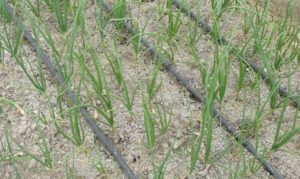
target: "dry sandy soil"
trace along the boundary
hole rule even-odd
[[[123,104],[118,100],[114,98],[116,129],[114,133],[110,127],[98,122],[101,127],[113,142],[113,144],[140,178],[153,178],[153,172],[152,163],[160,164],[174,142],[174,151],[165,171],[165,178],[231,178],[230,173],[239,168],[244,157],[247,166],[252,157],[248,152],[241,152],[233,138],[218,123],[214,123],[214,129],[212,149],[212,164],[204,164],[202,160],[203,152],[199,155],[199,161],[193,174],[189,176],[188,170],[190,155],[191,121],[197,125],[201,119],[201,105],[190,98],[188,94],[175,79],[163,69],[157,78],[162,80],[162,85],[157,95],[156,101],[168,109],[172,108],[172,115],[170,128],[166,134],[162,135],[157,131],[157,141],[153,158],[147,148],[144,127],[141,91],[137,91],[134,107],[134,119],[131,118]],[[48,121],[47,125],[41,124],[47,142],[51,148],[54,164],[53,169],[47,169],[37,162],[24,154],[17,146],[13,145],[13,155],[19,157],[17,167],[23,178],[65,178],[68,170],[72,170],[72,163],[74,163],[73,171],[76,178],[125,178],[121,170],[101,144],[95,139],[93,134],[87,125],[83,124],[86,137],[83,147],[77,148],[62,136],[56,129],[50,116],[48,104],[49,100],[56,107],[56,84],[51,82],[51,78],[47,74],[47,94],[41,94],[36,91],[24,73],[14,60],[5,51],[4,61],[0,62],[0,97],[14,101],[18,107],[6,105],[1,106],[3,111],[0,115],[0,155],[6,156],[9,152],[7,146],[5,131],[7,131],[32,153],[37,155],[41,153],[37,145],[40,141],[34,119],[44,114]],[[117,48],[121,52],[125,78],[131,92],[136,88],[137,77],[146,84],[153,69],[152,58],[147,52],[142,57],[136,58],[132,45],[125,43],[117,42]],[[267,159],[287,178],[300,178],[300,150],[300,136],[296,135],[282,150],[266,155]],[[228,87],[224,102],[220,107],[222,113],[226,116],[238,127],[243,114],[243,94],[236,98],[235,87],[239,64],[233,56],[232,65],[228,81]],[[196,87],[201,89],[200,76],[198,69],[193,63],[193,59],[188,50],[183,39],[179,38],[174,48],[175,64],[176,68],[187,76]],[[260,135],[259,148],[270,147],[273,141],[276,127],[276,120],[281,115],[278,109],[271,117],[268,111],[264,113]],[[242,20],[238,14],[227,12],[222,23],[222,31],[226,34],[235,32],[232,40],[237,43],[240,39]],[[268,95],[268,85],[261,83],[261,99],[257,98],[257,93],[245,88],[246,98],[245,117],[252,119],[255,107],[259,100],[266,100]],[[211,66],[214,58],[213,53],[214,43],[210,40],[210,36],[203,34],[197,44],[196,49],[200,56],[202,61]],[[139,10],[133,1],[130,5],[132,12],[140,23],[144,23],[151,13],[157,2],[144,2]],[[0,164],[0,178],[13,178],[15,174],[11,163],[7,160],[2,160]],[[145,31],[150,32],[157,32],[166,22],[166,17],[158,23],[156,14],[153,14]],[[58,47],[62,39],[57,33],[53,24],[53,17],[47,10],[43,16],[47,22]],[[292,120],[296,111],[293,107],[289,106],[286,113],[286,118],[282,129],[289,129],[292,125]],[[272,178],[266,171],[261,168],[254,174],[250,173],[249,166],[245,171],[247,178]],[[292,69],[296,72],[292,76],[293,93],[297,91],[300,75],[299,69]],[[202,14],[209,22],[210,19],[209,4],[205,1],[201,1],[203,5]],[[121,93],[113,77],[108,77],[112,92],[117,95]],[[93,3],[88,3],[86,11],[86,19],[92,19],[95,8]],[[29,45],[24,42],[24,50],[29,59],[35,59],[35,54]],[[96,170],[95,164],[99,164],[99,160],[104,165],[106,173],[102,173]],[[107,76],[112,76],[107,61],[103,60],[104,69]],[[93,101],[93,97],[88,95],[83,91],[81,95],[84,101]],[[118,39],[119,35],[111,26],[107,27],[114,38]],[[249,72],[246,80],[250,83],[255,77],[254,72]],[[98,52],[101,59],[105,59],[104,49],[99,48]],[[184,38],[187,26],[183,26],[179,32]],[[92,30],[96,25],[92,20],[86,22]],[[101,117],[92,112],[97,121],[102,121]],[[100,35],[96,33],[92,35],[96,40]],[[190,20],[184,17],[184,24]],[[67,121],[63,127],[68,128]],[[44,45],[45,51],[50,50]],[[251,141],[256,142],[252,137]]]

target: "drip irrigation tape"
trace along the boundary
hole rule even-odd
[[[49,58],[43,50],[38,50],[37,45],[35,40],[28,30],[27,31],[23,24],[20,20],[13,12],[14,12],[10,5],[4,0],[3,3],[8,12],[13,19],[15,23],[19,26],[24,30],[23,35],[23,39],[24,39],[30,43],[35,52],[39,51],[38,52],[41,56],[42,61],[45,65],[47,69],[51,74],[59,85],[64,89],[65,93],[72,101],[72,103],[77,104],[75,105],[81,106],[80,103],[81,103],[79,99],[77,99],[73,92],[68,88],[62,76],[58,71]],[[92,117],[87,109],[83,107],[79,107],[81,115],[82,115],[86,122],[92,130],[96,136],[99,141],[104,145],[107,150],[114,158],[114,159],[118,164],[128,178],[133,179],[137,179],[137,177],[130,168],[122,157],[117,151],[108,137],[104,134],[102,130],[96,123]]]
[[[199,27],[201,27],[206,33],[211,34],[212,32],[212,27],[206,22],[202,19],[197,18],[197,16],[195,12],[191,11],[182,3],[181,4],[181,0],[173,0],[173,3],[175,7],[188,16],[192,20],[199,23]],[[268,77],[267,73],[257,64],[248,59],[244,56],[240,57],[239,55],[238,59],[239,59],[249,67],[253,69],[255,72],[260,74],[262,79],[268,83],[270,83],[270,79]],[[300,109],[300,105],[298,99],[297,101],[297,97],[290,96],[286,88],[280,85],[278,91],[278,92],[281,97],[288,97],[293,107]],[[216,41],[220,44],[227,45],[229,45],[234,48],[232,48],[231,53],[236,54],[236,48],[223,37],[221,37]]]
[[[277,179],[282,179],[284,178],[270,163],[257,153],[257,151],[251,142],[246,139],[242,138],[239,134],[237,129],[232,125],[228,119],[224,116],[215,108],[214,107],[213,114],[214,118],[218,119],[219,122],[225,127],[227,131],[233,135],[235,139],[243,145],[243,147],[247,149],[264,167],[269,173]],[[142,37],[140,37],[140,41],[143,45],[146,48],[154,55],[156,59],[161,61],[164,68],[172,74],[186,89],[189,93],[201,103],[203,104],[205,101],[205,95],[204,93],[200,94],[190,83],[185,76],[180,73],[175,67],[164,59],[163,56],[158,53],[157,53],[156,49],[146,38]],[[131,34],[135,34],[135,31],[128,22],[124,22],[124,28]],[[102,3],[107,13],[110,13],[112,9],[108,3],[103,0]]]

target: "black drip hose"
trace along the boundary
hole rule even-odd
[[[39,51],[38,52],[41,56],[42,62],[46,65],[47,69],[58,83],[64,90],[66,95],[72,100],[72,103],[77,104],[78,106],[82,106],[79,104],[81,103],[79,99],[77,99],[73,92],[68,88],[62,76],[51,62],[51,61],[47,55],[41,50],[38,51],[37,45],[35,40],[32,36],[29,31],[24,28],[24,26],[18,17],[13,13],[13,9],[11,7],[6,1],[7,0],[3,0],[4,5],[10,15],[18,26],[19,26],[24,29],[23,38],[26,40],[30,43],[35,52]],[[123,158],[117,151],[110,140],[103,132],[101,128],[99,127],[91,116],[89,112],[86,108],[82,107],[79,107],[81,113],[86,123],[87,123],[94,133],[99,141],[104,145],[107,150],[114,158],[114,159],[118,164],[128,178],[133,179],[137,179],[137,177],[130,168]]]
[[[173,0],[173,3],[177,9],[186,14],[192,20],[199,23],[199,27],[201,27],[206,33],[210,34],[212,33],[212,29],[210,25],[202,19],[197,17],[196,13],[192,11],[188,10],[188,8],[180,1],[182,0]],[[259,65],[248,59],[244,56],[240,57],[237,58],[239,59],[249,67],[253,69],[256,73],[260,73],[262,79],[266,81],[268,83],[270,83],[270,79],[269,79],[267,74]],[[286,88],[280,85],[278,91],[279,95],[282,97],[288,97],[293,107],[300,109],[300,105],[298,99],[297,101],[297,97],[294,97],[290,96]],[[219,44],[228,45],[229,43],[224,37],[220,37],[217,41]],[[236,48],[231,44],[230,45],[234,48],[229,52],[234,53],[236,52]]]
[[[264,167],[269,173],[277,179],[282,179],[284,178],[268,161],[258,154],[255,148],[251,143],[251,142],[246,139],[242,138],[238,133],[238,130],[232,125],[228,119],[224,116],[215,108],[213,110],[213,116],[225,127],[227,131],[233,135],[235,139],[243,145]],[[201,103],[205,103],[205,93],[201,94],[193,87],[192,86],[185,76],[184,76],[178,71],[176,69],[173,65],[168,62],[158,53],[157,52],[155,46],[153,45],[147,40],[143,37],[141,37],[140,40],[144,47],[150,51],[156,58],[157,59],[161,61],[163,66],[167,70],[185,87],[187,91]],[[124,23],[124,28],[131,34],[136,34],[134,29],[133,29],[129,23],[125,22]],[[110,13],[112,9],[108,3],[103,0],[102,3],[107,13]],[[210,29],[209,26],[204,25],[204,27],[208,30]]]
[[[285,178],[280,174],[279,174],[275,168],[271,165],[257,153],[254,147],[249,141],[245,139],[241,139],[236,128],[216,109],[214,109],[213,114],[226,129],[230,133],[254,156],[259,160],[268,172],[276,178],[281,179]],[[105,136],[100,128],[96,124],[90,116],[89,112],[84,108],[80,108],[80,111],[88,124],[94,132],[97,137],[111,154],[120,166],[125,173],[129,178],[137,178],[128,166],[122,157],[118,154],[116,150],[111,143],[109,139]],[[145,38],[141,37],[141,43],[147,48],[155,55],[157,59],[163,61],[163,65],[192,95],[202,103],[205,101],[205,95],[199,94],[197,90],[193,88],[187,79],[182,75],[169,63],[165,61],[160,55],[156,53],[156,50],[154,46],[148,42]],[[66,90],[68,95],[74,103],[79,104],[80,102],[71,91],[67,87],[61,75],[50,61],[47,55],[42,51],[40,53],[43,61],[52,75],[53,75],[58,83]],[[31,43],[36,52],[37,49],[35,41],[29,32],[24,28],[24,38]],[[4,4],[9,13],[13,17],[17,24],[23,26],[23,25],[15,15],[14,15],[12,10],[5,0],[4,0]],[[134,31],[129,24],[125,22],[124,26],[130,33],[134,34]],[[110,6],[105,2],[103,2],[106,11],[110,13],[111,9]]]

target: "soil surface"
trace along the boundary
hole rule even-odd
[[[24,72],[8,52],[4,50],[4,60],[0,62],[0,97],[14,102],[14,105],[1,104],[0,119],[0,178],[14,178],[16,173],[9,156],[13,155],[16,160],[16,167],[23,178],[66,178],[69,173],[73,173],[75,178],[125,178],[118,165],[97,139],[87,125],[82,121],[85,136],[84,145],[78,148],[58,132],[49,110],[49,105],[54,106],[55,111],[58,115],[57,92],[57,84],[52,81],[52,77],[46,72],[47,89],[44,94],[36,90]],[[115,130],[102,123],[106,121],[94,111],[90,110],[92,115],[120,153],[139,178],[153,178],[154,169],[153,164],[160,166],[173,145],[174,149],[165,169],[165,178],[229,178],[234,177],[234,173],[244,173],[247,178],[273,178],[263,168],[259,167],[255,173],[251,172],[249,166],[254,157],[247,153],[218,122],[214,122],[211,157],[212,161],[208,164],[204,162],[204,148],[200,151],[199,160],[193,173],[189,175],[191,144],[192,122],[196,127],[195,136],[202,122],[202,105],[193,100],[183,87],[166,70],[161,69],[157,78],[162,84],[153,102],[166,109],[171,117],[170,126],[165,134],[156,128],[156,142],[153,155],[148,149],[144,127],[142,95],[146,93],[143,88],[136,91],[133,109],[133,117],[129,114],[126,108],[118,98],[113,98]],[[174,57],[173,64],[181,73],[185,75],[198,90],[203,90],[200,75],[196,61],[187,45],[186,39],[190,21],[187,17],[183,17],[183,24],[172,47],[165,43],[158,43],[160,39],[157,34],[164,32],[167,24],[167,14],[161,17],[154,10],[161,1],[143,2],[130,1],[131,16],[142,27],[146,25],[145,32],[151,32],[155,35],[145,36],[153,43],[168,51],[172,48]],[[153,57],[144,49],[140,55],[136,56],[133,46],[121,37],[127,32],[119,33],[111,22],[106,28],[109,35],[99,42],[102,46],[97,48],[97,54],[101,60],[112,94],[122,97],[122,93],[110,68],[104,52],[113,49],[111,38],[116,40],[116,49],[121,53],[124,75],[128,88],[131,94],[137,87],[139,80],[144,88],[150,80],[150,76],[154,68]],[[233,55],[227,55],[232,59],[228,75],[228,84],[224,101],[221,106],[216,102],[216,106],[238,129],[244,114],[251,125],[257,105],[267,100],[269,93],[269,87],[262,80],[259,86],[260,90],[252,90],[250,85],[257,75],[249,69],[246,78],[247,86],[237,95],[236,86],[239,69],[239,62]],[[300,178],[300,136],[298,134],[279,151],[266,154],[266,159],[277,168],[280,173],[286,178]],[[260,153],[265,148],[270,148],[273,143],[276,130],[277,122],[280,116],[280,110],[276,110],[271,114],[268,106],[262,115],[262,124],[257,145]],[[237,44],[241,43],[243,21],[240,14],[231,11],[225,13],[221,23],[224,35]],[[199,41],[195,46],[195,51],[199,54],[200,62],[206,64],[208,69],[213,66],[215,44],[209,35],[199,30]],[[42,118],[46,119],[46,123],[39,122],[53,158],[53,168],[49,169],[31,158],[19,147],[21,146],[34,155],[39,156],[43,153],[38,145],[42,142],[38,132],[37,123]],[[55,20],[50,11],[44,11],[41,22],[48,27],[58,49],[62,49],[65,36],[57,32]],[[292,94],[296,94],[299,86],[300,70],[296,66],[289,73],[287,67],[277,74],[282,78],[282,85],[289,85],[287,74],[292,73],[290,82]],[[95,30],[97,25],[93,19],[96,7],[94,3],[89,2],[85,10],[87,22],[93,41],[97,41],[101,38],[99,32]],[[282,132],[292,127],[294,118],[299,119],[299,115],[292,106],[288,106],[282,126]],[[97,104],[97,99],[87,91],[92,89],[90,85],[80,93],[83,103]],[[24,41],[21,54],[33,61],[37,61],[36,55],[28,43]],[[211,22],[210,4],[206,1],[201,1],[201,14],[207,22]],[[53,54],[42,37],[39,42],[44,49],[52,58]],[[74,66],[74,88],[78,85],[79,73]],[[61,126],[69,132],[69,121],[60,119]],[[11,152],[6,138],[14,138],[16,142],[9,140],[12,147]],[[248,137],[253,144],[257,143],[250,132]],[[79,51],[81,42],[75,48]],[[25,24],[29,25],[30,21],[25,20]],[[90,59],[88,66],[93,66]],[[157,113],[153,106],[152,113]],[[68,108],[66,103],[62,108]],[[104,170],[99,169],[102,164]],[[76,40],[80,42],[80,37]]]

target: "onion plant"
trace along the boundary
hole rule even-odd
[[[157,79],[159,70],[160,70],[161,64],[159,61],[157,65],[156,64],[150,76],[150,80],[147,85],[147,92],[149,100],[151,101],[155,96],[162,84],[162,79],[159,84],[156,84]]]
[[[289,129],[280,134],[281,129],[282,130],[281,126],[284,121],[285,112],[288,105],[288,99],[285,99],[285,100],[280,113],[280,117],[278,121],[277,120],[277,125],[276,132],[272,146],[271,145],[272,150],[276,151],[278,150],[292,139],[295,135],[300,134],[300,127],[298,127],[295,125],[293,126]],[[298,111],[296,111],[296,113],[294,116],[294,121],[296,121],[298,115]]]
[[[156,179],[161,179],[166,177],[164,177],[165,175],[165,171],[167,167],[167,165],[170,160],[172,156],[173,152],[174,142],[168,151],[162,162],[157,166],[156,164],[153,164],[154,171],[154,175],[153,178]]]
[[[73,148],[70,153],[64,156],[63,161],[64,173],[65,171],[66,178],[75,178],[75,154],[74,154],[75,152]],[[72,161],[69,161],[70,160]]]
[[[155,125],[152,113],[151,112],[149,109],[147,100],[143,97],[143,103],[144,121],[144,125],[146,136],[148,147],[152,153],[153,149],[154,151],[155,141]]]
[[[5,5],[4,1],[1,1],[0,4],[0,13],[3,18],[3,21],[4,19],[5,23],[8,23],[11,19],[11,17],[8,12],[7,7],[5,7]]]
[[[272,143],[271,149],[274,151],[276,151],[283,147],[286,144],[296,135],[300,133],[300,128],[297,124],[297,120],[299,117],[299,110],[296,110],[294,115],[293,118],[293,122],[292,126],[288,129],[284,131],[283,132],[282,125],[285,120],[286,111],[289,104],[289,100],[288,98],[284,98],[283,104],[281,106],[280,114],[279,119],[275,122],[277,122],[276,131],[274,138],[273,145]],[[290,92],[291,82],[291,78],[289,78],[289,90]]]
[[[168,24],[167,32],[169,40],[172,41],[172,40],[176,35],[181,25],[181,14],[180,10],[177,11],[176,16],[173,15],[172,4],[173,4],[173,0],[167,0],[167,4]]]
[[[102,37],[104,36],[105,32],[106,31],[104,31],[107,24],[107,20],[105,14],[105,10],[103,4],[103,0],[99,0],[98,2],[97,0],[97,8],[96,15],[95,19],[96,17],[96,21],[98,28],[98,29]]]
[[[99,107],[96,106],[92,107],[106,119],[108,125],[112,127],[114,126],[114,117],[113,106],[111,97],[111,93],[104,74],[102,66],[98,57],[92,49],[91,54],[92,52],[92,58],[93,66],[95,69],[95,74],[91,68],[87,66],[86,58],[82,55],[78,57],[78,61],[82,68],[86,74],[86,78],[89,80],[87,82],[91,85],[94,91],[95,97],[101,101],[99,102],[101,102]]]
[[[14,35],[14,38],[10,38],[11,34],[8,32],[8,28],[9,28],[7,24],[4,24],[4,35],[0,35],[0,37],[1,43],[3,47],[16,61],[22,69],[28,78],[35,88],[39,90],[40,92],[44,92],[46,89],[46,85],[44,73],[42,69],[42,65],[40,61],[38,60],[34,63],[30,60],[28,56],[23,54],[24,53],[22,45],[23,33],[23,27],[18,26]],[[37,42],[37,48],[39,48],[39,42]],[[36,53],[38,53],[37,58],[39,58],[39,52]],[[38,36],[37,32],[35,35]]]
[[[32,113],[31,115],[33,118],[35,123],[39,138],[41,139],[41,143],[40,144],[36,144],[38,145],[41,152],[41,154],[34,154],[30,152],[30,150],[25,147],[21,145],[19,140],[15,138],[6,130],[7,140],[12,140],[14,143],[16,145],[27,155],[31,158],[38,162],[44,166],[50,169],[53,168],[53,161],[51,151],[46,141],[46,137],[43,131],[42,130],[41,126],[35,116],[34,117]]]
[[[21,179],[22,177],[21,173],[20,173],[16,164],[17,162],[16,163],[17,159],[16,156],[14,154],[13,145],[12,147],[11,139],[7,130],[6,131],[6,136],[5,134],[7,144],[7,148],[9,152],[8,156],[8,160],[9,160],[12,166],[13,170],[13,172],[14,172],[17,179]]]
[[[142,31],[141,33],[138,29],[133,36],[132,34],[132,36],[131,41],[133,45],[134,50],[137,56],[138,56],[138,55],[140,52],[142,46],[140,42],[141,41],[141,37]]]
[[[166,107],[165,104],[158,104],[158,102],[157,102],[153,105],[155,105],[155,109],[154,110],[156,115],[154,115],[156,119],[155,123],[157,127],[163,135],[167,133],[171,123],[172,115],[172,106],[171,109],[167,109],[167,105]]]
[[[42,1],[38,0],[34,3],[32,1],[28,0],[25,2],[28,4],[26,4],[32,12],[36,17],[40,17],[41,15],[41,8],[40,10],[41,6],[41,2]]]
[[[51,9],[52,5],[52,0],[42,0],[48,7],[49,8]]]
[[[73,104],[72,101],[67,99],[69,103],[70,107],[69,109],[64,109],[66,108],[62,107],[64,102],[62,97],[58,97],[57,99],[57,103],[59,107],[59,111],[58,115],[55,111],[53,104],[49,101],[49,108],[51,117],[57,129],[64,137],[75,145],[77,146],[81,146],[83,144],[84,140],[85,137],[83,128],[81,123],[80,118],[79,110],[80,106],[76,106],[76,104]],[[65,120],[68,120],[69,128],[71,131],[70,135],[62,126],[61,123],[65,123]],[[58,90],[58,96],[61,96],[65,94],[64,92],[59,89]]]
[[[69,0],[52,0],[52,5],[54,14],[55,14],[58,25],[61,32],[66,32],[68,29],[68,12],[70,4]]]
[[[122,29],[124,27],[124,23],[126,12],[127,5],[126,4],[126,0],[117,0],[116,2],[113,10],[112,13],[113,18],[117,21],[116,24],[117,29]]]
[[[113,73],[116,79],[119,86],[123,92],[124,98],[125,99],[121,99],[121,100],[127,109],[130,114],[132,115],[133,113],[132,109],[134,101],[134,97],[137,89],[137,86],[134,90],[130,96],[129,91],[129,90],[126,82],[124,78],[123,71],[123,67],[120,54],[116,48],[114,43],[112,48],[113,50],[113,51],[112,55],[109,55],[106,51],[105,53],[108,60]]]

